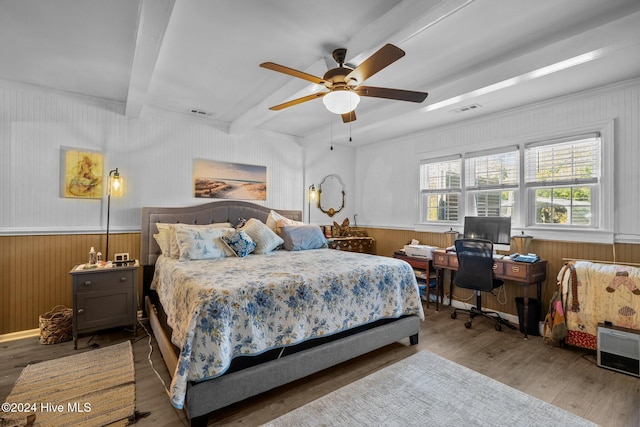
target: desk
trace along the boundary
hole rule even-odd
[[[537,290],[536,295],[539,303],[541,303],[541,283],[546,280],[547,270],[547,261],[543,260],[533,263],[515,262],[517,261],[502,259],[494,259],[494,264],[493,269],[495,277],[504,280],[514,281],[526,287],[526,293],[524,297],[524,314],[523,325],[525,338],[527,338],[527,330],[529,287],[535,283]],[[454,252],[447,252],[441,248],[433,252],[433,265],[436,270],[437,285],[440,289],[444,289],[444,270],[449,270],[453,272],[458,270],[458,265],[457,254]],[[450,287],[450,297],[452,294],[452,290],[453,280],[451,280]]]

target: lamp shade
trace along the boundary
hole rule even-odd
[[[445,235],[447,247],[449,247],[453,246],[456,239],[458,238],[459,234],[456,230],[455,232],[451,227],[450,230],[445,232]]]
[[[107,192],[109,196],[113,195],[114,196],[122,196],[124,193],[124,183],[119,173],[117,167],[115,170],[111,171],[109,175],[108,180]]]
[[[524,234],[523,230],[520,235],[513,236],[513,239],[516,245],[516,252],[522,254],[527,254],[532,240],[533,240],[533,236],[527,235]]]
[[[323,102],[328,110],[336,114],[344,114],[354,110],[357,106],[360,100],[359,95],[352,91],[343,89],[341,90],[335,90],[327,94],[323,98]]]
[[[309,188],[309,200],[315,202],[317,198],[317,191],[314,184],[310,184],[312,185]]]

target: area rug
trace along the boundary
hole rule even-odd
[[[62,358],[29,365],[23,369],[12,390],[2,407],[0,418],[0,426],[24,426],[30,413],[36,415],[34,426],[48,427],[81,426],[92,427],[110,425],[133,415],[135,410],[135,375],[131,343],[127,341],[123,343]]]
[[[326,395],[276,419],[265,425],[270,427],[297,426],[448,426],[594,426],[595,424],[460,365],[427,351],[422,351]]]

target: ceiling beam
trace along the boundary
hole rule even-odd
[[[146,102],[149,86],[152,78],[168,24],[175,4],[175,0],[141,0],[139,9],[137,30],[134,55],[125,111],[127,117],[138,118]]]
[[[369,112],[368,125],[360,124],[352,129],[345,127],[338,127],[333,130],[333,137],[337,140],[346,140],[353,132],[353,136],[374,132],[378,129],[384,128],[400,118],[407,118],[410,113],[417,120],[426,120],[418,115],[445,108],[450,109],[473,102],[483,103],[480,97],[518,85],[524,85],[533,80],[576,67],[626,50],[635,51],[640,44],[640,12],[636,12],[624,17],[572,36],[504,60],[498,63],[489,63],[486,67],[476,68],[471,72],[457,75],[453,74],[445,80],[430,83],[430,94],[426,103],[401,109],[392,105]],[[301,140],[302,145],[317,144],[325,139],[326,130],[321,126]]]

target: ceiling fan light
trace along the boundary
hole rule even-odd
[[[323,102],[329,111],[336,114],[344,114],[354,110],[357,106],[360,100],[359,94],[349,90],[335,90],[323,96]]]

